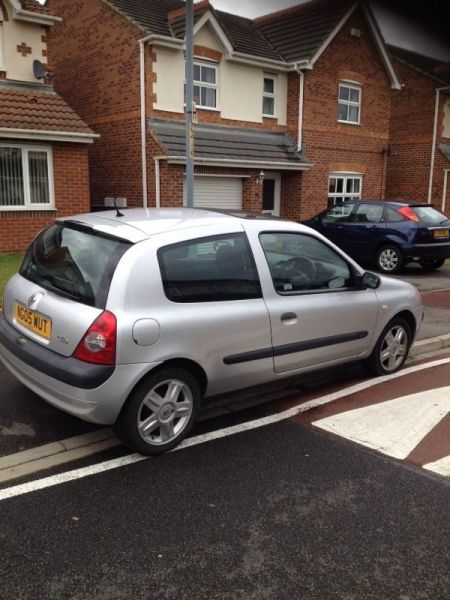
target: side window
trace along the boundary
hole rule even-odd
[[[158,250],[158,257],[162,278],[165,293],[169,300],[180,303],[225,301],[260,298],[262,296],[259,279],[254,261],[247,238],[244,234],[229,234],[196,239],[166,246]]]
[[[381,223],[383,216],[383,206],[375,204],[368,204],[362,204],[358,206],[352,220],[353,222],[362,223]]]
[[[353,207],[353,204],[349,204],[339,204],[330,208],[323,214],[322,218],[322,222],[327,222],[331,223],[336,222],[349,222]]]
[[[386,218],[387,222],[391,222],[392,223],[405,221],[408,219],[397,210],[388,207],[386,210]]]
[[[287,294],[295,292],[309,292],[337,290],[347,288],[352,285],[352,274],[348,265],[343,258],[321,241],[312,236],[298,233],[274,232],[260,234],[260,241],[266,257],[275,289],[279,294]]]

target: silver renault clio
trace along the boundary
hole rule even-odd
[[[19,272],[7,283],[0,323],[0,359],[18,379],[49,403],[83,419],[100,424],[114,424],[119,437],[131,449],[151,455],[172,449],[188,434],[195,422],[202,398],[350,361],[362,360],[374,374],[391,374],[402,367],[424,315],[418,290],[406,283],[365,272],[337,247],[307,226],[261,215],[178,208],[174,209],[133,209],[81,215],[57,220],[37,236],[26,253]]]

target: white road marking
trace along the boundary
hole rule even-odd
[[[404,396],[369,406],[347,411],[316,421],[313,425],[396,458],[405,459],[411,452],[436,425],[450,412],[450,386]]]
[[[394,379],[422,370],[450,363],[450,357],[410,367],[392,375],[375,378],[349,387],[334,393],[303,403],[285,411],[252,421],[231,427],[190,438],[183,441],[174,451],[180,450],[217,439],[258,428],[288,419],[300,413],[321,405],[332,402],[346,396]],[[64,483],[139,462],[148,459],[135,453],[127,456],[40,479],[0,490],[0,501]]]
[[[450,455],[434,462],[424,465],[424,468],[444,476],[450,477]]]

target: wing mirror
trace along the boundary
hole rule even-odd
[[[360,278],[361,286],[362,289],[376,289],[381,285],[381,280],[379,276],[373,273],[369,272],[365,272]]]

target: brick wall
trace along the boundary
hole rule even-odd
[[[47,6],[52,13],[62,17],[64,21],[51,29],[49,41],[54,68],[54,83],[56,90],[72,107],[101,137],[89,148],[91,191],[91,202],[93,206],[103,206],[104,196],[126,196],[130,205],[142,206],[142,194],[140,126],[139,51],[138,39],[143,37],[142,32],[100,0],[48,0]]]
[[[386,193],[390,198],[402,198],[415,201],[426,202],[428,198],[429,179],[430,175],[436,88],[443,86],[439,82],[417,72],[394,58],[395,69],[404,86],[403,91],[393,94],[391,124],[390,149],[388,163]],[[441,207],[444,181],[444,168],[450,168],[450,162],[436,147],[432,194],[432,201],[437,207]],[[441,94],[441,103],[439,109],[437,147],[441,141],[450,141],[441,138],[442,130],[443,110],[445,97]],[[450,211],[448,204],[446,212]]]
[[[327,207],[328,177],[331,172],[338,171],[359,172],[363,174],[363,197],[384,197],[383,185],[386,163],[386,147],[388,143],[391,96],[390,82],[364,17],[360,11],[356,11],[328,47],[317,62],[313,70],[305,72],[303,131],[303,148],[307,158],[312,164],[312,169],[300,175],[286,178],[284,187],[290,197],[285,213],[295,218],[306,218]],[[354,81],[362,84],[361,125],[337,123],[338,99],[338,87],[340,79]],[[292,73],[288,82],[288,128],[292,136],[296,137],[298,118],[298,101],[299,75]],[[361,38],[350,37],[351,27],[361,30]],[[301,186],[295,203],[295,185]]]
[[[0,253],[19,252],[24,250],[39,230],[58,217],[89,211],[89,186],[88,163],[88,151],[86,145],[53,143],[53,162],[55,201],[56,211],[22,211],[16,212],[0,211]]]

